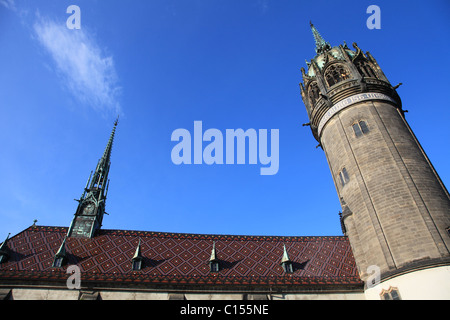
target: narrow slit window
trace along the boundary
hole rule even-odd
[[[364,122],[366,121],[360,121],[359,123],[362,133],[365,134],[369,132],[369,130],[366,123]]]
[[[357,123],[353,125],[353,129],[355,133],[356,137],[358,137],[362,135],[362,132],[360,127],[359,124],[357,124]]]
[[[339,174],[340,179],[342,186],[345,186],[349,181],[349,176],[347,171],[346,168],[343,168]]]

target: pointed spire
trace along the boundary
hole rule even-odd
[[[141,241],[139,237],[139,241],[134,255],[132,259],[132,270],[134,271],[138,271],[142,269],[143,265],[143,258],[141,254]]]
[[[9,232],[7,237],[0,246],[0,252],[5,252],[6,248],[7,242],[9,239],[10,234]]]
[[[58,268],[62,267],[65,263],[66,259],[66,242],[67,236],[66,236],[63,241],[59,249],[56,253],[54,257],[52,267]]]
[[[7,237],[0,246],[0,264],[7,261],[7,260],[9,256],[7,250],[7,242],[9,238],[10,232]]]
[[[217,260],[216,255],[215,242],[214,240],[211,254],[210,261],[210,262],[215,261]]]
[[[103,154],[99,160],[95,169],[88,178],[86,186],[79,200],[75,200],[80,202],[68,232],[69,237],[83,237],[92,238],[95,234],[97,230],[101,228],[105,211],[106,197],[109,184],[108,176],[111,163],[111,154],[115,133],[118,123],[118,117],[115,122],[107,144]],[[89,217],[89,219],[84,219],[85,215]]]
[[[92,178],[89,189],[97,188],[102,189],[104,194],[104,192],[107,182],[107,178],[109,171],[111,155],[112,148],[115,134],[116,128],[118,124],[118,117],[115,122],[107,144],[105,148],[104,152],[98,163]]]
[[[215,245],[215,241],[214,240],[209,263],[211,272],[219,272],[220,270],[220,262],[217,258]]]
[[[95,186],[100,187],[104,189],[107,179],[110,164],[111,154],[115,133],[118,122],[118,117],[115,122],[106,147],[102,156],[98,163],[94,174],[92,179],[90,188],[93,188]]]
[[[55,257],[65,257],[66,255],[66,249],[65,247],[67,236],[66,236],[63,241],[59,249],[55,255]]]
[[[331,47],[330,43],[326,42],[320,34],[316,28],[312,23],[310,20],[310,26],[314,37],[316,48],[315,50],[317,54],[320,54],[326,51],[327,50],[331,49]]]
[[[290,262],[290,259],[287,252],[285,245],[283,243],[283,255],[281,261],[281,263]]]
[[[116,128],[118,124],[118,119],[119,119],[118,117],[114,123],[114,126],[112,131],[107,145],[104,152],[102,159],[107,159],[109,160],[110,158],[113,142]]]
[[[139,239],[138,245],[137,245],[135,253],[132,259],[133,260],[142,259],[141,252],[141,240]]]

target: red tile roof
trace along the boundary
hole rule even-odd
[[[316,287],[351,287],[362,288],[362,282],[359,277],[348,239],[344,236],[304,237],[210,235],[136,231],[114,230],[101,230],[93,239],[68,238],[66,242],[67,261],[63,268],[52,268],[53,259],[69,229],[62,227],[32,226],[8,240],[9,260],[5,263],[0,264],[0,283],[13,283],[18,281],[65,282],[69,276],[66,272],[68,265],[76,265],[80,267],[82,284],[93,283],[105,286],[142,286],[146,287],[167,285],[173,287],[180,286],[251,287],[288,286],[292,289]],[[144,259],[142,271],[132,271],[131,262],[140,238],[141,244],[141,253]],[[294,265],[294,274],[285,274],[280,264],[283,253],[284,244]],[[213,241],[215,244],[217,257],[220,261],[222,268],[219,273],[210,273],[209,263]]]

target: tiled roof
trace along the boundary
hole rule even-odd
[[[167,285],[173,287],[179,286],[254,287],[288,286],[292,289],[316,287],[362,287],[348,239],[344,236],[316,237],[245,236],[231,235],[208,235],[118,230],[100,230],[93,239],[67,238],[66,243],[67,263],[61,268],[52,268],[53,259],[69,229],[62,227],[31,226],[8,240],[7,245],[9,256],[8,262],[0,264],[0,283],[12,283],[20,281],[61,282],[67,280],[66,268],[70,265],[76,265],[80,267],[82,283],[94,283],[106,286],[135,286],[146,287]],[[280,264],[283,253],[284,244],[294,265],[294,273],[286,274]],[[142,270],[132,271],[132,259],[140,239],[141,245],[141,254],[144,259]],[[209,263],[213,242],[215,242],[216,256],[222,266],[218,273],[211,273]]]

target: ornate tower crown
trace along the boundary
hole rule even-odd
[[[316,56],[307,64],[308,70],[301,68],[303,81],[300,85],[302,98],[307,110],[311,128],[316,139],[320,142],[321,130],[331,116],[329,110],[337,104],[349,98],[359,99],[364,98],[363,94],[369,92],[375,94],[369,98],[377,97],[391,102],[401,109],[401,101],[395,89],[390,83],[373,57],[369,52],[363,53],[356,43],[352,43],[355,50],[350,49],[345,42],[341,45],[333,47],[323,39],[315,26],[310,21],[310,26],[314,37]]]
[[[83,192],[79,200],[75,200],[79,202],[75,215],[68,232],[68,237],[77,237],[92,238],[94,235],[96,230],[100,228],[102,224],[103,217],[105,213],[105,206],[109,185],[109,181],[108,176],[111,162],[110,161],[113,142],[116,128],[118,123],[118,118],[115,123],[106,147],[102,156],[99,160],[95,170],[90,175]]]

